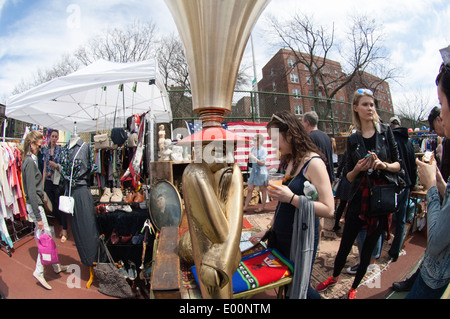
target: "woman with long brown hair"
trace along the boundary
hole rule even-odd
[[[299,119],[289,112],[285,111],[273,115],[266,128],[273,143],[277,144],[282,157],[281,170],[285,175],[282,186],[277,186],[269,183],[269,193],[273,199],[279,201],[272,224],[268,245],[280,251],[285,256],[291,259],[290,254],[295,213],[300,204],[299,196],[304,195],[304,184],[307,180],[317,188],[318,198],[314,203],[315,216],[314,243],[314,250],[311,269],[314,263],[314,258],[317,248],[319,237],[318,229],[320,222],[318,217],[333,218],[334,206],[334,200],[330,181],[322,154],[313,142]],[[256,242],[262,238],[266,232],[261,232],[251,238],[251,242]],[[313,290],[309,289],[307,298],[320,298],[319,294],[312,295]]]

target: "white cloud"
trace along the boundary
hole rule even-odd
[[[332,0],[299,1],[293,0],[272,0],[256,25],[254,36],[257,69],[259,80],[262,68],[279,49],[270,46],[267,36],[267,16],[271,14],[281,19],[288,19],[296,12],[313,13],[316,21],[321,25],[330,26],[335,23],[336,33],[341,37],[348,25],[349,14],[365,13],[384,26],[387,37],[387,47],[391,55],[393,65],[400,67],[404,72],[404,78],[400,79],[402,86],[391,82],[391,89],[395,104],[404,93],[420,86],[434,92],[434,79],[441,60],[438,50],[450,43],[450,5],[448,0],[383,0],[368,2],[349,0],[336,1]],[[93,35],[102,31],[108,26],[112,27],[127,24],[137,20],[143,21],[150,19],[155,22],[160,32],[178,32],[164,0],[141,1],[135,0],[112,0],[94,1],[86,0],[68,1],[47,0],[45,6],[36,9],[27,16],[19,17],[14,25],[10,26],[15,32],[5,38],[0,29],[0,103],[1,96],[11,91],[23,78],[27,79],[35,73],[37,68],[49,67],[59,60],[63,53],[71,52]],[[76,12],[67,10],[72,3],[79,7],[79,28],[71,27],[70,22]],[[252,55],[248,44],[244,59],[251,62]],[[0,0],[0,19],[3,14],[6,0]],[[8,56],[8,60],[1,59]]]

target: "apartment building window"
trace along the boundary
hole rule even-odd
[[[306,83],[309,85],[311,85],[311,77],[310,76],[306,76]]]
[[[299,99],[301,94],[301,90],[299,89],[295,89],[295,87],[292,91],[293,94],[295,98]]]
[[[276,91],[276,82],[274,82],[273,81],[272,86],[273,91]]]
[[[295,105],[294,107],[295,111],[295,115],[302,115],[304,114],[303,110],[303,106],[299,105]]]
[[[294,83],[299,83],[299,78],[297,74],[293,73],[291,73],[290,76],[291,82]]]
[[[294,66],[295,62],[293,59],[288,59],[287,63],[288,61],[288,66],[291,68]]]

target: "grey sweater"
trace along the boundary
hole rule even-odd
[[[27,212],[32,214],[32,217],[35,222],[41,221],[41,217],[39,211],[39,205],[43,205],[44,192],[43,185],[43,177],[34,160],[33,157],[28,155],[25,159],[22,166],[23,183],[26,201],[30,206],[31,204],[32,212]]]
[[[290,299],[306,299],[311,276],[313,255],[314,251],[315,212],[314,203],[303,195],[301,195],[299,201],[299,208],[296,208],[295,213],[293,229],[292,240],[290,255],[290,259],[294,264],[294,274],[289,291],[289,295]]]

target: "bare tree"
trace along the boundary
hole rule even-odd
[[[74,72],[80,68],[80,62],[71,55],[65,54],[67,55],[63,55],[59,62],[58,62],[51,67],[47,69],[38,69],[31,80],[26,80],[22,79],[20,83],[16,85],[12,93],[13,94],[17,94],[25,91],[31,88],[41,84],[49,81],[55,78],[67,75]]]
[[[22,92],[32,87],[48,81],[54,78],[67,75],[77,70],[82,66],[88,65],[100,59],[121,63],[141,61],[149,59],[156,58],[167,89],[175,88],[181,90],[190,90],[189,71],[182,44],[178,36],[172,35],[164,36],[160,38],[155,24],[151,22],[142,23],[137,21],[122,28],[111,28],[89,40],[86,44],[80,47],[71,55],[65,55],[60,62],[47,69],[38,70],[32,81],[23,81],[17,85],[14,91],[16,93]],[[244,86],[249,82],[249,76],[245,74],[248,66],[243,65],[238,73],[237,88]]]
[[[270,17],[270,21],[275,32],[281,40],[281,45],[289,48],[296,60],[291,66],[287,73],[296,68],[299,64],[305,67],[310,73],[313,85],[314,96],[318,96],[320,81],[320,74],[326,63],[329,52],[333,48],[334,38],[334,25],[330,33],[322,27],[315,29],[314,23],[313,19],[305,15],[295,14],[291,20],[283,24],[278,21],[275,17]]]
[[[334,117],[331,111],[331,101],[341,89],[353,80],[355,76],[367,70],[376,70],[381,80],[375,86],[395,76],[395,70],[386,68],[387,55],[383,48],[384,37],[381,31],[381,26],[377,25],[375,21],[363,16],[357,16],[353,18],[345,39],[340,43],[336,44],[334,23],[329,30],[322,26],[317,26],[313,18],[302,14],[295,14],[292,19],[284,23],[280,23],[276,18],[270,18],[271,25],[281,41],[281,45],[290,49],[296,61],[286,72],[290,72],[300,64],[308,70],[313,86],[313,96],[318,97],[322,96],[327,98],[327,107],[320,107],[324,103],[319,99],[314,99],[315,109],[321,119],[326,119],[330,116]],[[337,51],[339,53],[342,64],[343,72],[338,73],[330,72],[328,65],[329,57]]]
[[[103,34],[91,39],[86,46],[80,47],[74,54],[77,59],[86,66],[100,59],[104,59],[110,61],[123,63],[141,61],[149,59],[154,57],[156,53],[157,35],[156,24],[149,22],[145,23],[137,22],[133,23],[122,28],[117,28],[109,29]]]
[[[419,89],[407,94],[404,94],[402,102],[397,106],[397,113],[402,119],[402,126],[408,126],[412,128],[420,127],[423,123],[427,121],[429,113],[431,109],[430,100],[430,96],[421,89]]]
[[[173,34],[163,37],[157,50],[157,58],[161,74],[164,79],[166,87],[176,87],[182,89],[190,89],[189,72],[183,47],[183,45],[179,38]]]

